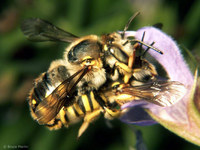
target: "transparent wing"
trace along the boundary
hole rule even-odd
[[[27,36],[28,39],[34,41],[57,41],[68,42],[72,42],[78,38],[78,37],[57,27],[50,23],[50,22],[37,18],[32,18],[25,20],[21,25],[21,29],[25,36]]]
[[[119,90],[118,89],[119,94],[126,94],[129,96],[129,100],[131,95],[134,98],[131,100],[140,99],[145,100],[152,103],[162,106],[170,106],[175,103],[179,101],[185,94],[186,93],[186,89],[183,84],[179,83],[181,82],[171,81],[154,81],[156,82],[146,83],[145,84],[138,86],[126,86],[123,88]]]
[[[88,68],[85,67],[85,68],[77,72],[61,83],[51,94],[41,101],[37,107],[36,108],[35,115],[36,113],[38,123],[41,124],[46,124],[50,121],[58,114],[60,110],[64,105],[67,106],[72,105],[73,103],[73,101],[71,100],[75,87],[78,83],[88,71]]]

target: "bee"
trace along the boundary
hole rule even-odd
[[[40,75],[35,81],[33,87],[30,92],[28,99],[31,114],[34,120],[36,120],[39,124],[47,126],[50,129],[60,129],[63,125],[67,127],[71,124],[75,123],[83,119],[83,123],[79,130],[78,137],[80,137],[87,128],[90,122],[96,119],[102,112],[105,118],[109,119],[118,118],[122,113],[124,111],[115,107],[121,103],[112,99],[107,96],[110,92],[115,95],[121,91],[128,95],[131,95],[131,89],[135,88],[131,84],[129,90],[113,90],[112,86],[107,86],[119,80],[123,77],[123,81],[121,85],[127,85],[132,78],[142,78],[136,76],[137,72],[150,72],[150,76],[153,76],[157,74],[155,68],[148,61],[141,59],[137,60],[135,56],[135,52],[138,47],[138,43],[146,46],[162,54],[161,51],[136,39],[127,39],[124,35],[130,23],[137,14],[132,16],[122,32],[116,32],[100,36],[94,35],[90,35],[82,37],[79,37],[63,30],[44,20],[36,18],[27,19],[22,23],[21,28],[23,32],[29,40],[38,41],[59,41],[71,43],[66,49],[64,53],[63,59],[59,59],[52,62],[48,70]],[[136,65],[138,61],[140,63],[139,67],[134,68]]]

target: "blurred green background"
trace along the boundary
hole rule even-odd
[[[42,72],[46,71],[51,61],[62,57],[64,49],[68,44],[63,43],[48,42],[40,43],[34,43],[26,40],[19,27],[22,20],[32,17],[42,18],[76,35],[81,36],[91,34],[98,34],[107,33],[123,29],[130,16],[137,11],[142,12],[132,23],[129,30],[136,30],[143,26],[152,25],[159,22],[164,23],[163,31],[174,37],[180,45],[190,50],[196,58],[197,62],[200,62],[200,38],[199,34],[200,20],[200,0],[104,0],[67,0],[63,1],[35,0],[2,0],[0,7],[0,149],[14,149],[27,148],[33,150],[52,150],[56,149],[75,150],[89,149],[124,150],[133,149],[136,142],[134,133],[132,127],[117,120],[108,122],[102,117],[90,125],[87,130],[80,139],[76,139],[78,131],[81,123],[69,127],[68,129],[64,128],[57,131],[51,131],[33,121],[30,115],[26,98],[31,87],[34,79]],[[196,150],[200,148],[186,141],[159,125],[143,127],[133,126],[133,127],[142,130],[144,141],[149,150],[167,150],[171,149],[192,150]],[[186,60],[191,64],[190,58],[185,55]]]

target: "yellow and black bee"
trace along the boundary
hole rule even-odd
[[[157,90],[154,85],[148,83],[138,87],[133,84],[135,79],[142,80],[143,74],[147,74],[152,78],[157,75],[156,68],[146,60],[135,56],[135,52],[138,47],[138,43],[142,44],[157,51],[158,53],[163,53],[157,49],[138,40],[125,38],[124,35],[130,23],[136,15],[133,15],[125,27],[123,32],[116,32],[109,34],[105,34],[99,37],[96,35],[89,35],[80,38],[55,26],[48,22],[40,19],[28,19],[23,22],[21,28],[23,32],[30,40],[37,41],[61,41],[71,43],[66,49],[64,53],[63,59],[56,60],[52,62],[47,72],[42,73],[34,82],[34,86],[31,90],[28,98],[31,114],[34,120],[36,120],[39,124],[44,125],[51,129],[58,129],[64,125],[68,126],[83,119],[83,123],[79,131],[78,137],[86,130],[90,122],[94,121],[102,112],[105,118],[112,119],[121,116],[125,111],[117,108],[116,106],[121,106],[124,102],[145,97],[145,99],[155,102],[157,100],[156,96],[150,94],[149,89],[151,86],[154,92]],[[177,85],[177,88],[184,85],[178,84],[166,81],[167,82],[158,82],[160,86],[160,91],[165,91],[173,85]],[[165,95],[160,100],[171,101]],[[144,95],[141,92],[142,88],[148,94]],[[120,84],[112,84],[116,81],[120,81]],[[127,95],[122,99],[120,99],[120,95]],[[176,94],[171,89],[170,94]],[[126,96],[131,97],[128,101]]]

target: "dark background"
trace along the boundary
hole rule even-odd
[[[42,72],[46,71],[51,61],[62,57],[64,49],[68,44],[51,42],[39,43],[34,43],[26,40],[19,27],[22,20],[32,17],[42,18],[76,35],[81,36],[91,34],[95,34],[99,35],[123,29],[130,16],[137,11],[142,12],[132,23],[129,30],[136,30],[143,26],[152,25],[159,22],[164,23],[163,31],[172,36],[183,47],[190,50],[199,63],[200,57],[200,38],[199,34],[200,20],[200,0],[103,0],[72,0],[59,1],[39,0],[3,0],[0,6],[0,149],[7,149],[28,148],[34,150],[40,150],[49,149],[47,150],[62,149],[70,150],[77,149],[111,149],[116,150],[127,149],[133,149],[135,145],[135,136],[132,127],[117,120],[108,122],[102,117],[90,125],[86,132],[78,141],[76,138],[81,123],[68,127],[68,129],[64,128],[57,131],[50,131],[34,122],[30,116],[26,98],[34,79]],[[149,150],[167,150],[171,149],[192,150],[196,150],[200,148],[186,141],[159,125],[143,127],[134,126],[134,128],[140,129],[143,134],[144,141]],[[185,55],[186,60],[191,64],[189,56]]]

